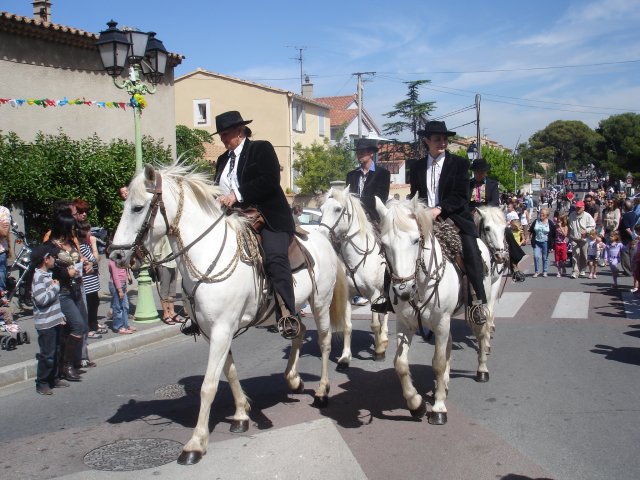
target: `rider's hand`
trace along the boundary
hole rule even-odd
[[[229,194],[219,197],[219,201],[222,205],[227,207],[231,207],[237,202],[237,198],[235,194],[232,190]]]
[[[437,218],[441,213],[441,209],[440,207],[436,207],[431,209],[432,219],[434,220],[438,219]]]

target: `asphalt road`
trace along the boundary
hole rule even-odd
[[[597,280],[540,278],[506,286],[489,359],[490,383],[478,384],[473,380],[476,364],[475,346],[465,322],[453,321],[452,377],[447,405],[449,422],[444,427],[413,420],[407,411],[392,364],[395,346],[391,344],[385,362],[372,362],[368,321],[361,314],[354,323],[354,359],[347,373],[331,372],[332,387],[329,407],[319,410],[310,406],[320,367],[315,332],[310,329],[299,366],[307,387],[303,394],[289,394],[282,376],[288,351],[287,341],[263,329],[255,329],[233,341],[232,347],[244,389],[253,400],[250,430],[239,437],[227,432],[234,402],[224,381],[212,406],[210,450],[198,467],[177,467],[175,463],[139,471],[99,472],[84,464],[85,454],[126,439],[167,439],[184,444],[190,437],[199,405],[197,386],[202,381],[207,355],[207,343],[181,337],[103,359],[98,367],[85,374],[83,382],[46,397],[35,395],[32,381],[0,390],[0,475],[3,479],[84,478],[172,478],[184,474],[194,478],[355,478],[536,479],[637,479],[639,470],[640,408],[640,325],[637,296],[608,289],[609,276],[602,273]],[[415,384],[420,392],[428,393],[434,388],[430,362],[434,347],[415,337],[410,356]],[[127,460],[115,453],[110,461],[114,469]],[[340,349],[337,339],[332,362]]]

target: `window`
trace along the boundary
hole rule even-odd
[[[305,111],[304,106],[300,103],[297,102],[292,104],[292,120],[293,130],[300,132],[306,132],[306,122]]]
[[[318,115],[319,129],[319,136],[325,136],[325,120],[324,111],[320,110]]]
[[[193,101],[193,123],[195,127],[202,127],[211,125],[210,103],[210,99],[200,99]]]

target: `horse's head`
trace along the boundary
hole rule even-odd
[[[501,264],[508,260],[508,251],[505,247],[505,235],[506,221],[503,212],[498,207],[488,207],[484,206],[476,209],[474,215],[474,219],[480,236],[487,246],[495,263]]]
[[[140,264],[153,239],[155,230],[157,236],[164,234],[167,230],[154,228],[154,223],[158,220],[155,214],[162,200],[161,176],[153,167],[147,164],[142,172],[138,173],[130,183],[128,197],[124,204],[123,213],[113,239],[112,244],[109,249],[109,258],[122,267],[130,267],[134,261]]]
[[[385,206],[380,199],[376,197],[376,209],[380,219],[380,236],[391,273],[392,281],[391,287],[394,294],[401,300],[408,301],[414,297],[417,291],[417,276],[422,263],[422,257],[425,246],[425,232],[431,229],[432,225],[429,213],[419,202],[416,195],[412,201],[404,201],[392,200]]]
[[[350,213],[348,207],[348,185],[344,190],[340,189],[332,188],[327,192],[324,202],[320,208],[322,213],[322,220],[320,224],[320,230],[330,237],[337,237],[346,233],[349,227],[350,221]]]

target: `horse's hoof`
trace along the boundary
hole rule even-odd
[[[338,362],[337,366],[336,367],[336,371],[340,372],[344,372],[348,370],[349,368],[349,363],[347,362]]]
[[[312,406],[316,408],[326,408],[328,405],[328,396],[314,396],[314,400]]]
[[[178,458],[177,463],[181,465],[192,465],[197,464],[201,460],[203,455],[202,452],[194,451],[185,451],[183,450]]]
[[[445,412],[431,412],[431,413],[428,418],[428,423],[432,425],[443,425],[447,423],[447,413]]]
[[[485,383],[489,381],[489,372],[482,372],[478,371],[476,374],[475,379],[475,381],[481,383]]]
[[[418,419],[422,418],[425,416],[426,412],[426,405],[423,401],[420,406],[416,409],[414,410],[410,410],[410,413],[413,418]]]
[[[377,362],[378,361],[384,361],[386,358],[386,351],[385,353],[384,351],[380,353],[376,352],[373,355],[373,360]]]
[[[230,432],[233,433],[243,433],[247,431],[249,427],[249,421],[247,420],[232,420],[230,427]]]
[[[304,392],[305,385],[304,384],[303,380],[300,380],[299,384],[297,388],[292,390],[293,393],[296,394],[300,394]]]

